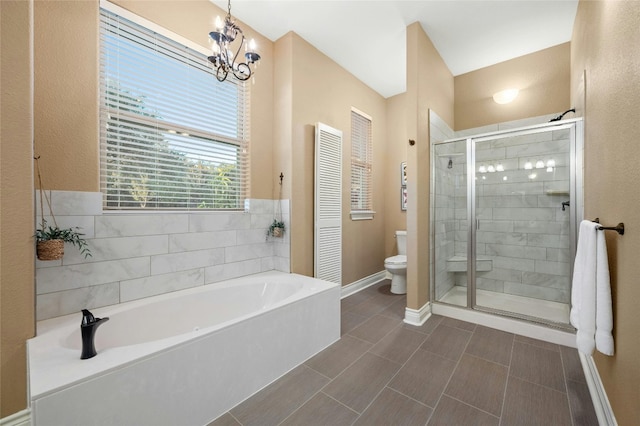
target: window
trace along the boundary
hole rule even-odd
[[[372,219],[374,213],[372,210],[372,153],[371,118],[359,111],[352,109],[351,116],[351,216],[353,220]]]
[[[217,81],[205,54],[176,42],[169,38],[105,9],[101,9],[100,40],[100,177],[105,209],[241,209],[248,191],[248,94],[243,83],[231,78],[222,83]]]

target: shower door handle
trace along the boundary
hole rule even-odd
[[[479,223],[480,223],[479,219],[476,219],[476,230],[479,230]]]

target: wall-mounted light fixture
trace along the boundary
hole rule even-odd
[[[519,90],[517,89],[507,89],[502,91],[498,92],[493,95],[493,99],[496,103],[501,104],[506,104],[511,102],[518,96]]]

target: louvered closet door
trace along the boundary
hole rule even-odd
[[[315,252],[314,273],[315,277],[335,283],[341,284],[342,270],[341,248],[342,180],[342,132],[319,122],[316,127],[315,162],[315,207],[314,211],[315,231],[314,236]]]

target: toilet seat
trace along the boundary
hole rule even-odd
[[[385,259],[385,264],[396,265],[400,265],[405,264],[406,266],[407,259],[406,255],[397,255]]]

